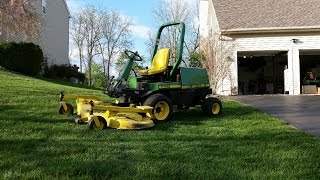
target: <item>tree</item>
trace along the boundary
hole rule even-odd
[[[231,79],[230,68],[233,60],[233,56],[234,42],[231,40],[223,40],[222,36],[218,33],[213,32],[209,32],[208,36],[201,38],[200,48],[201,62],[203,67],[207,69],[209,76],[210,83],[214,94],[216,94],[221,85],[226,78]]]
[[[1,0],[0,3],[0,25],[2,29],[0,29],[1,32],[11,33],[15,33],[19,32],[24,38],[29,39],[37,38],[38,37],[40,33],[40,29],[42,20],[36,10],[36,4],[39,2],[36,0]]]
[[[88,78],[89,86],[93,85],[92,84],[92,71],[93,59],[95,55],[99,54],[97,50],[98,49],[98,45],[101,38],[101,31],[100,27],[101,19],[99,16],[98,11],[95,7],[91,6],[91,7],[86,8],[83,14],[85,18],[84,19],[84,25],[85,35],[84,37],[86,45],[85,44],[86,49],[87,59],[86,57],[88,69]]]
[[[103,11],[101,15],[101,28],[102,38],[99,44],[99,49],[101,53],[104,72],[107,80],[110,78],[110,74],[111,64],[116,58],[119,54],[119,53],[132,46],[132,40],[130,39],[131,35],[133,22],[127,18],[121,17],[120,12],[108,11]]]
[[[101,28],[101,14],[99,10],[93,6],[89,6],[78,13],[74,16],[73,16],[71,29],[72,29],[71,36],[73,41],[76,45],[79,52],[81,70],[82,68],[82,63],[86,65],[86,71],[88,74],[88,85],[91,86],[92,84],[92,66],[94,62],[94,57],[100,53],[98,49],[99,47],[99,43],[102,37]]]
[[[131,30],[133,23],[132,21],[128,19],[121,16],[119,12],[104,10],[100,10],[96,8],[91,6],[75,14],[72,19],[71,24],[71,37],[78,50],[80,62],[80,69],[82,69],[82,64],[84,65],[88,74],[88,81],[89,85],[92,85],[92,67],[93,63],[97,63],[98,57],[101,57],[101,64],[103,68],[103,72],[106,79],[105,81],[110,78],[110,73],[112,65],[112,62],[114,62],[123,50],[132,46],[131,35]]]
[[[84,15],[81,13],[77,13],[71,18],[70,25],[70,35],[72,40],[77,48],[79,54],[79,58],[80,62],[79,61],[80,68],[80,72],[83,72],[83,65],[86,67],[84,60],[84,54],[83,56],[84,50],[84,42],[86,33],[84,27]]]
[[[181,21],[185,23],[187,29],[185,37],[184,48],[185,49],[184,54],[184,58],[188,59],[190,56],[190,54],[197,51],[199,46],[199,27],[196,19],[198,16],[198,7],[196,1],[180,0],[161,0],[158,6],[154,9],[153,13],[155,18],[156,23],[159,27],[163,23],[170,21]],[[172,54],[177,54],[178,49],[179,33],[179,29],[176,27],[170,27],[165,31],[163,32],[160,44],[160,48],[163,47],[170,47]],[[154,42],[154,39],[150,39],[147,43],[151,49]]]
[[[189,65],[187,66],[192,67],[203,67],[201,61],[201,53],[195,52],[191,52],[189,55]]]
[[[92,86],[99,88],[103,88],[105,85],[105,76],[103,70],[103,68],[101,64],[93,63],[92,66]]]

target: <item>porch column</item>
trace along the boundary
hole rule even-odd
[[[297,46],[295,44],[288,52],[288,84],[289,88],[288,88],[290,96],[291,95],[299,95],[301,94],[300,89],[300,65],[299,50]]]

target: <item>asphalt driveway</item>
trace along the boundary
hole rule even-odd
[[[295,96],[273,95],[264,95],[262,96],[237,96],[229,97],[232,99],[248,105],[268,113],[269,114],[280,119],[284,120],[290,124],[304,131],[308,132],[317,136],[320,136],[320,96]]]

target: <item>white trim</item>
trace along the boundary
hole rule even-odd
[[[277,33],[292,32],[296,32],[294,33],[301,32],[320,32],[320,27],[318,26],[311,26],[307,27],[307,26],[305,27],[279,27],[261,28],[251,28],[241,29],[237,29],[221,30],[221,33],[224,34],[246,34],[251,33],[249,34],[256,33]]]
[[[69,18],[71,18],[71,14],[67,4],[66,1],[67,0],[63,0],[64,3],[69,15]]]

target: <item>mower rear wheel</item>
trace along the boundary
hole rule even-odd
[[[103,117],[99,116],[97,117],[100,122],[100,125],[98,126],[93,119],[91,119],[87,122],[89,123],[87,124],[89,129],[92,130],[102,130],[107,127],[107,123],[105,119]]]
[[[205,99],[201,106],[202,109],[205,114],[211,116],[219,116],[221,114],[222,108],[222,104],[220,100],[216,98],[210,97],[206,99]]]
[[[166,96],[162,94],[155,94],[150,96],[145,100],[144,105],[153,107],[154,108],[153,111],[154,119],[160,121],[167,121],[171,119],[173,115],[173,104],[171,100]]]
[[[65,104],[67,108],[66,110],[62,104],[59,109],[59,114],[66,115],[72,115],[74,111],[74,109],[72,105],[68,103]]]

